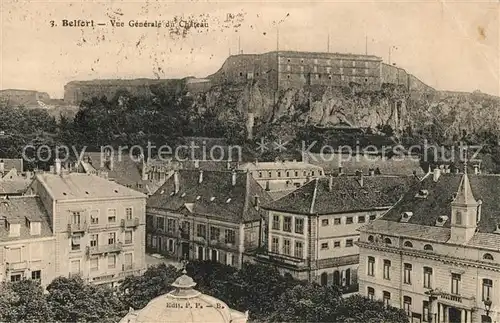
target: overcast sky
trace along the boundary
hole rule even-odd
[[[189,75],[203,77],[216,72],[230,53],[235,54],[238,50],[238,37],[243,53],[258,53],[275,50],[277,46],[275,21],[280,21],[279,46],[282,50],[327,51],[327,39],[330,34],[330,52],[365,53],[365,36],[368,40],[368,53],[380,56],[387,62],[391,46],[391,61],[402,67],[437,89],[468,91],[478,90],[495,95],[500,95],[499,69],[499,1],[470,1],[466,2],[428,1],[357,2],[339,1],[312,2],[298,1],[279,2],[193,1],[101,1],[19,1],[1,0],[1,29],[0,88],[32,89],[47,92],[54,98],[62,97],[64,84],[70,81],[104,78],[177,78]],[[118,18],[127,25],[129,20],[170,20],[181,16],[208,21],[209,28],[191,29],[185,37],[171,36],[166,28],[112,28],[109,23],[110,18]],[[62,19],[86,19],[109,24],[105,27],[85,28],[60,27]],[[226,22],[228,13],[241,18]],[[60,26],[50,27],[51,19]]]

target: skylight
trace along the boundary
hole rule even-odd
[[[185,191],[184,193],[181,194],[181,197],[185,197],[186,195]]]
[[[226,201],[226,203],[229,203],[231,200],[231,198],[228,198]]]
[[[210,200],[210,201],[214,201],[215,199],[215,197],[211,197]]]
[[[196,200],[200,200],[201,198],[201,196],[197,196],[196,199]]]

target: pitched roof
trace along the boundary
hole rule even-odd
[[[113,156],[113,163],[112,170],[106,163],[104,153],[98,152],[86,152],[82,161],[82,166],[86,167],[87,158],[90,157],[91,163],[91,167],[98,171],[103,171],[108,173],[108,178],[112,179],[121,185],[129,187],[146,194],[149,193],[148,189],[145,185],[154,186],[153,180],[142,180],[142,163],[130,157],[129,154],[123,154],[120,156]]]
[[[463,180],[463,174],[441,174],[436,183],[431,174],[409,190],[400,201],[383,216],[384,220],[399,222],[403,212],[413,212],[412,216],[409,218],[408,223],[426,226],[435,226],[436,221],[439,216],[447,216],[451,219],[451,203],[455,198],[458,191]],[[467,174],[470,184],[471,192],[476,201],[482,200],[481,209],[481,216],[478,226],[479,232],[484,233],[493,233],[500,221],[500,176],[491,174],[479,175]],[[427,190],[427,197],[423,198],[416,195],[422,190]],[[448,219],[443,226],[445,228],[450,228],[450,222]]]
[[[6,180],[0,180],[0,195],[15,194],[19,194],[24,193],[29,186],[32,181],[22,178],[18,178],[20,179]]]
[[[53,198],[57,200],[109,198],[128,197],[146,197],[145,195],[137,191],[95,175],[76,173],[72,173],[60,175],[49,173],[36,174],[36,179],[44,184]]]
[[[414,176],[364,176],[362,186],[357,178],[342,176],[331,178],[332,182],[332,191],[329,190],[329,184],[330,178],[314,179],[295,191],[274,202],[270,203],[264,207],[268,209],[303,214],[324,214],[343,213],[384,208],[388,208],[398,201],[411,184],[418,182]]]
[[[473,195],[468,176],[464,175],[461,180],[458,190],[456,198],[453,200],[453,204],[464,205],[477,205],[477,201],[475,199]]]
[[[11,223],[20,223],[20,236],[16,237],[9,237],[9,232],[3,222],[3,220],[0,226],[0,241],[9,241],[51,236],[52,234],[49,217],[46,212],[44,207],[39,197],[35,196],[18,196],[0,200],[0,219],[4,219]],[[34,236],[30,235],[30,228],[26,224],[26,218],[30,219],[33,222],[41,222],[41,234]]]
[[[203,179],[199,184],[200,170],[180,170],[177,174],[179,185],[179,191],[175,195],[175,174],[169,178],[163,186],[147,200],[147,207],[164,209],[186,214],[193,214],[215,218],[230,222],[237,223],[259,220],[263,215],[263,211],[255,208],[254,197],[259,196],[261,205],[270,202],[271,198],[267,193],[247,172],[236,172],[236,184],[232,185],[233,171],[203,171]]]
[[[299,169],[313,169],[322,170],[322,168],[316,165],[307,163],[300,161],[277,161],[275,162],[256,162],[258,163],[252,162],[246,163],[240,166],[240,169],[259,170],[288,169],[292,170]]]

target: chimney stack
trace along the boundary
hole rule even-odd
[[[475,175],[481,174],[480,165],[476,164],[472,167],[474,167],[474,174],[477,174]]]
[[[369,171],[369,176],[375,176],[375,170],[372,168],[370,168]]]
[[[357,170],[356,172],[356,176],[360,186],[363,187],[363,175],[362,171]]]
[[[176,194],[178,193],[180,189],[179,176],[179,172],[176,170],[173,175],[174,177],[174,193]]]
[[[333,188],[333,175],[330,175],[328,179],[328,188],[329,192],[332,192]]]
[[[0,161],[0,174],[3,174],[5,171],[5,164],[3,159],[1,160]]]
[[[343,169],[344,168],[340,167],[338,169],[339,176],[343,174]]]
[[[199,173],[199,181],[197,182],[202,183],[203,181],[203,170],[200,170]]]
[[[270,180],[266,181],[266,186],[265,190],[268,191],[270,191],[270,181],[268,181]]]
[[[61,160],[58,158],[56,158],[55,161],[55,174],[61,174]]]
[[[260,208],[260,198],[257,194],[254,198],[254,205],[257,210]]]
[[[255,159],[254,165],[255,164],[257,167],[258,165],[258,159]]]
[[[232,186],[235,186],[236,184],[236,176],[237,178],[236,174],[237,176],[236,170],[233,170],[232,173]]]
[[[433,172],[433,181],[436,182],[437,182],[441,174],[441,170],[437,167],[436,167]]]

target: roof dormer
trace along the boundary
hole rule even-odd
[[[435,225],[439,227],[443,227],[446,222],[449,218],[448,216],[439,216],[436,220],[436,221]]]
[[[20,230],[21,224],[16,221],[11,221],[7,220],[6,223],[6,228],[9,232],[9,237],[19,237],[20,235]]]
[[[415,196],[417,198],[423,198],[423,199],[427,198],[428,194],[429,194],[428,190],[424,189],[420,189],[422,190],[419,190]]]
[[[400,222],[407,223],[413,215],[413,212],[403,212],[401,215],[401,217]]]

